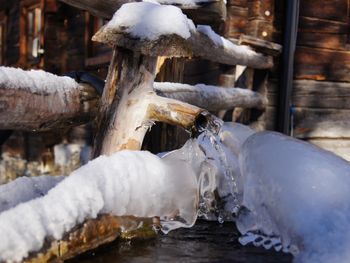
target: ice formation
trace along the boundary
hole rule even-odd
[[[89,218],[95,218],[98,214],[131,215],[142,217],[160,216],[163,231],[167,232],[178,227],[188,227],[193,225],[198,215],[208,219],[230,220],[234,219],[242,236],[240,240],[242,244],[252,243],[256,245],[292,253],[296,262],[308,263],[315,262],[350,262],[350,228],[350,164],[341,158],[310,144],[273,132],[256,132],[246,126],[234,123],[228,124],[217,121],[212,130],[204,129],[197,139],[191,139],[180,149],[166,154],[160,158],[147,152],[122,151],[109,157],[102,156],[77,170],[42,197],[18,205],[0,214],[0,236],[3,237],[0,244],[0,260],[18,261],[42,247],[45,237],[50,236],[58,239],[73,227]]]
[[[192,158],[191,152],[185,151],[178,156],[179,152],[170,153],[162,159],[147,152],[123,151],[109,157],[103,156],[98,158],[77,170],[42,197],[20,204],[13,208],[0,213],[0,235],[2,239],[0,243],[0,261],[19,261],[26,257],[30,252],[37,251],[43,246],[46,237],[61,238],[63,234],[88,218],[96,218],[97,214],[131,215],[142,217],[160,216],[163,231],[167,232],[178,227],[188,227],[193,225],[197,216],[198,193],[196,172],[189,164],[188,158]],[[185,147],[192,147],[191,142]],[[193,167],[200,167],[200,162],[198,165]]]
[[[350,167],[349,163],[333,154],[310,144],[273,132],[263,132],[250,136],[243,145],[239,157],[240,167],[243,183],[243,195],[242,210],[236,224],[244,237],[240,240],[244,242],[255,234],[255,238],[265,239],[266,244],[273,240],[280,238],[281,244],[276,244],[277,249],[282,248],[286,252],[292,253],[295,257],[295,262],[349,262],[350,256],[348,249],[350,242]]]
[[[191,35],[191,31],[195,31],[195,27],[192,21],[187,18],[178,7],[167,5],[161,5],[157,3],[141,2],[136,3],[128,3],[123,5],[114,15],[111,21],[109,21],[103,30],[106,31],[110,31],[114,33],[128,33],[132,36],[138,38],[152,40],[158,39],[162,35],[166,35],[175,34],[185,39],[189,38]]]

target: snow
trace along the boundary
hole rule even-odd
[[[21,177],[9,183],[4,185],[0,185],[0,213],[11,208],[16,206],[18,204],[43,196],[52,188],[66,177],[60,176],[39,176],[37,177]]]
[[[26,257],[31,252],[39,250],[43,246],[45,238],[50,236],[59,240],[64,234],[78,224],[89,218],[96,218],[98,214],[109,213],[115,215],[133,215],[139,217],[147,217],[160,216],[163,231],[167,232],[177,227],[192,226],[197,216],[198,191],[196,174],[187,160],[190,156],[184,152],[179,159],[176,152],[170,153],[162,159],[148,152],[122,151],[109,157],[103,156],[98,158],[77,170],[42,197],[20,204],[13,208],[0,213],[0,236],[5,237],[0,244],[0,260],[19,261]]]
[[[214,32],[210,26],[206,25],[197,25],[197,31],[205,35],[212,40],[215,45],[219,47],[223,47],[232,51],[233,52],[239,54],[237,55],[248,57],[257,55],[255,54],[257,53],[250,48],[250,47],[242,45],[237,45],[228,40]]]
[[[136,38],[151,40],[156,40],[161,36],[174,34],[186,39],[191,36],[191,31],[195,31],[195,27],[192,21],[187,18],[178,7],[167,5],[160,5],[156,3],[142,2],[136,3],[128,3],[123,5],[114,15],[111,21],[109,21],[103,30],[106,31],[111,31],[114,33],[127,33]]]
[[[53,93],[63,94],[69,92],[74,89],[78,89],[78,85],[72,78],[66,77],[60,77],[42,70],[35,70],[25,71],[19,68],[16,68],[0,66],[0,87],[9,87],[17,89],[21,89],[30,91],[34,93],[36,92],[52,94]]]
[[[227,88],[221,87],[202,84],[190,85],[186,84],[163,82],[154,82],[154,88],[158,95],[179,100],[187,103],[201,107],[210,111],[216,111],[224,109],[232,109],[234,104],[235,105],[246,102],[246,105],[253,104],[261,99],[257,94],[252,91],[247,89],[237,88]]]

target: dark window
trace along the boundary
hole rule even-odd
[[[42,37],[43,30],[43,26],[42,5],[42,1],[28,0],[22,2],[21,11],[21,49],[21,58],[26,67],[38,66],[42,60],[41,61],[41,56],[44,52],[42,48],[43,46],[43,35]]]

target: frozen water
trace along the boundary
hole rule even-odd
[[[191,35],[191,31],[195,31],[195,27],[192,21],[187,18],[178,7],[167,5],[161,5],[157,3],[141,2],[136,3],[128,3],[123,5],[114,15],[111,21],[102,29],[106,31],[111,31],[115,33],[128,33],[132,36],[142,39],[154,40],[159,38],[162,35],[175,34],[185,39],[189,38]]]
[[[248,127],[240,124],[224,124],[215,119],[203,124],[203,132],[195,139],[191,139],[181,149],[164,154],[162,159],[147,152],[122,151],[109,157],[101,156],[73,173],[42,197],[18,205],[0,214],[0,236],[5,237],[0,244],[0,261],[7,260],[18,261],[42,247],[45,237],[49,236],[59,238],[73,227],[89,218],[95,218],[98,214],[131,215],[142,217],[160,216],[162,229],[165,233],[175,228],[192,226],[198,215],[207,219],[228,220],[235,220],[242,236],[240,240],[243,245],[249,243],[269,249],[293,253],[296,262],[308,263],[315,262],[350,262],[350,254],[348,248],[350,244],[350,164],[341,158],[310,144],[273,132],[256,132]]]
[[[348,250],[350,243],[350,166],[348,162],[331,153],[305,142],[273,132],[261,132],[249,137],[243,145],[239,157],[240,166],[243,182],[243,200],[242,204],[244,208],[237,221],[237,226],[242,234],[259,233],[266,237],[271,236],[280,237],[284,251],[292,253],[295,257],[295,262],[350,262],[350,254]]]

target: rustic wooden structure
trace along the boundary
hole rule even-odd
[[[260,68],[267,68],[272,66],[269,58],[246,49],[238,49],[234,44],[229,48],[212,43],[211,38],[196,31],[190,32],[194,36],[187,39],[176,37],[172,34],[159,36],[156,40],[135,39],[126,32],[109,31],[102,28],[96,35],[95,39],[113,43],[115,49],[110,66],[106,84],[101,100],[98,117],[98,132],[95,142],[94,155],[109,154],[122,149],[140,150],[145,133],[155,120],[178,125],[190,130],[195,129],[197,124],[203,124],[203,122],[210,122],[210,114],[200,108],[172,99],[158,96],[153,89],[157,63],[157,56],[165,55],[170,56],[181,56],[204,55],[214,60],[218,60],[232,64],[255,65]],[[42,260],[65,259],[114,239],[118,236],[121,218],[103,215],[96,220],[90,220],[68,233],[67,238],[61,241],[53,241],[46,245],[44,250],[34,254],[28,261],[35,262]],[[198,43],[209,43],[207,53],[215,53],[219,56],[209,56],[198,48]],[[177,48],[170,49],[166,49],[169,45]],[[130,224],[134,219],[125,222]],[[248,51],[249,56],[243,54]],[[128,120],[127,125],[123,120]]]

